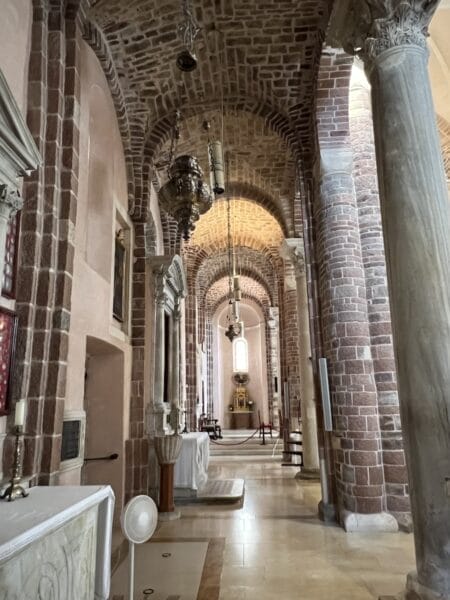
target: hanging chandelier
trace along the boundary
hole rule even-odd
[[[202,181],[203,172],[196,158],[188,155],[182,155],[175,159],[169,168],[169,181],[159,190],[159,198],[162,208],[175,219],[185,240],[188,240],[198,218],[212,207],[212,196],[208,185]]]
[[[205,120],[202,125],[208,136],[207,150],[210,181],[210,187],[203,181],[203,171],[197,158],[192,155],[186,154],[176,157],[177,144],[180,138],[180,126],[181,112],[176,110],[172,132],[167,171],[168,180],[160,189],[158,194],[161,207],[176,221],[184,239],[188,240],[199,218],[211,208],[214,197],[224,193],[224,165],[221,141],[211,139],[209,134],[210,126],[209,121]],[[195,39],[200,29],[194,17],[188,0],[182,0],[182,8],[184,16],[184,20],[178,28],[186,48],[177,56],[177,65],[180,70],[186,72],[194,70],[197,65],[197,60],[193,51]],[[223,136],[223,85],[221,87],[222,138]]]

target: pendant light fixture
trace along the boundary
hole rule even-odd
[[[234,246],[232,237],[231,226],[231,202],[229,194],[227,192],[227,241],[228,263],[229,271],[228,275],[229,287],[229,312],[227,316],[228,327],[225,332],[225,336],[232,342],[237,337],[243,335],[243,324],[240,320],[239,307],[239,303],[241,299],[241,293],[239,285],[239,279],[236,275]],[[229,190],[228,180],[229,168],[229,158],[227,154],[226,169],[227,182],[226,189]]]
[[[189,0],[182,0],[182,10],[184,19],[177,29],[183,42],[184,48],[178,55],[176,61],[177,67],[184,72],[190,72],[196,69],[198,62],[194,50],[194,42],[200,30],[199,26],[193,15]]]

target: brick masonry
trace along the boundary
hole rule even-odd
[[[45,484],[57,482],[59,464],[64,403],[73,262],[73,233],[76,217],[76,201],[78,189],[79,42],[80,38],[76,2],[68,2],[63,6],[35,0],[33,4],[33,23],[28,83],[28,105],[27,122],[45,164],[23,185],[24,204],[20,237],[17,282],[17,311],[19,319],[18,338],[13,392],[15,399],[27,398],[28,406],[23,473],[35,483]],[[5,444],[6,464],[11,454],[11,439]]]
[[[386,491],[387,509],[394,514],[403,527],[410,528],[410,505],[408,493],[408,483],[403,446],[393,346],[381,216],[379,200],[370,98],[370,91],[362,72],[357,70],[360,76],[352,79],[350,93],[350,121],[351,143],[353,151],[353,176],[357,201],[362,255],[365,274],[371,348],[378,399],[378,405],[383,455],[383,463]]]

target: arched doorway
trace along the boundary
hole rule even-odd
[[[244,336],[247,343],[248,363],[248,382],[246,386],[251,412],[247,419],[238,419],[233,404],[233,398],[238,386],[234,380],[236,359],[233,362],[233,349],[238,349],[225,335],[227,324],[228,303],[222,304],[217,310],[213,319],[213,364],[214,382],[213,407],[214,413],[226,429],[233,428],[250,428],[258,426],[258,411],[262,420],[268,421],[269,417],[268,384],[267,370],[268,356],[266,345],[266,319],[261,309],[256,303],[246,300],[241,305],[240,317],[244,324]]]

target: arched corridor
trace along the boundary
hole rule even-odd
[[[275,0],[263,3],[246,0],[0,0],[0,493],[0,572],[0,598],[128,600],[126,578],[129,550],[120,515],[150,496],[159,509],[156,533],[136,551],[136,594],[182,600],[366,598],[450,599],[450,42],[449,0]]]

